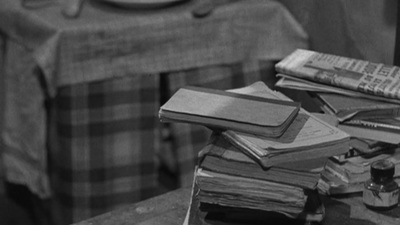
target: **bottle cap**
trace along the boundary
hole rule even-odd
[[[395,170],[394,165],[391,161],[387,160],[379,160],[372,163],[370,172],[372,177],[377,179],[386,178],[390,178],[394,176],[394,174]]]

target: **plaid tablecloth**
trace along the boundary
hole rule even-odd
[[[186,85],[192,85],[223,89],[240,87],[259,80],[269,82],[274,74],[273,63],[295,49],[307,47],[307,37],[292,17],[278,2],[257,0],[237,1],[219,7],[209,16],[201,19],[193,18],[190,11],[199,1],[190,1],[184,4],[157,11],[130,11],[109,8],[93,2],[85,7],[79,20],[67,20],[61,17],[57,4],[38,10],[28,11],[20,7],[18,0],[0,0],[0,30],[3,42],[4,64],[5,90],[4,127],[1,134],[4,175],[7,181],[25,185],[36,195],[51,202],[51,210],[62,225],[75,222],[157,194],[160,190],[159,167],[167,168],[177,179],[180,186],[190,185],[198,151],[206,142],[210,131],[202,127],[183,124],[159,124],[158,111],[161,104],[179,88]]]

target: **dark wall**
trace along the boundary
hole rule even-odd
[[[394,45],[396,24],[397,0],[391,0],[380,1],[372,0],[317,0],[279,0],[288,8],[310,36],[310,45],[312,49],[327,53],[335,54],[389,64],[393,64]]]

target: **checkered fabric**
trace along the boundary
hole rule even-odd
[[[157,73],[167,71],[178,71],[212,65],[228,64],[248,59],[279,60],[297,48],[307,48],[307,35],[298,23],[279,2],[258,0],[246,1],[224,1],[206,18],[196,18],[192,16],[192,11],[201,4],[201,0],[187,1],[183,4],[161,10],[138,11],[133,14],[110,7],[106,9],[98,7],[85,6],[78,20],[68,20],[61,16],[59,6],[55,4],[43,9],[29,10],[22,8],[19,1],[11,0],[0,0],[0,22],[0,27],[8,36],[29,49],[44,74],[49,92],[54,97],[58,86],[90,82],[124,76],[128,73],[132,74],[143,73]]]
[[[246,72],[243,62],[230,65],[205,67],[175,73],[140,75],[102,81],[62,87],[58,89],[58,94],[54,102],[53,117],[55,121],[54,132],[57,136],[52,138],[53,145],[50,149],[50,167],[54,196],[60,205],[66,219],[71,222],[79,221],[140,200],[156,195],[158,186],[158,167],[162,164],[174,165],[181,186],[188,186],[192,181],[193,168],[196,164],[198,151],[206,144],[211,131],[201,126],[182,124],[169,124],[172,148],[162,148],[163,143],[160,132],[163,125],[159,122],[158,111],[161,103],[159,99],[166,99],[170,96],[162,96],[159,90],[168,89],[167,95],[172,95],[180,86],[191,85],[222,89],[229,89],[243,86],[262,79],[262,68],[255,71]],[[167,154],[173,155],[169,162],[165,162],[166,157],[159,157]],[[260,64],[269,70],[273,64]],[[159,85],[167,85],[160,89]],[[162,78],[165,82],[160,82]]]
[[[0,32],[5,34],[6,88],[5,127],[2,131],[2,141],[5,147],[2,153],[7,181],[27,186],[32,193],[53,202],[54,217],[65,223],[76,222],[149,197],[159,193],[161,182],[159,172],[169,171],[178,181],[178,186],[190,186],[198,151],[206,142],[210,131],[203,127],[184,124],[161,124],[158,120],[159,106],[180,87],[190,85],[221,89],[241,87],[259,80],[271,82],[269,78],[273,77],[273,61],[281,59],[295,49],[307,47],[307,36],[288,11],[277,2],[260,0],[246,1],[227,1],[227,5],[221,5],[205,18],[194,18],[190,11],[203,1],[188,1],[184,4],[162,10],[128,13],[119,9],[86,6],[77,20],[68,20],[62,17],[57,4],[37,10],[25,10],[16,0],[0,0]]]
[[[66,214],[66,222],[78,221],[110,210],[117,207],[131,203],[153,196],[157,187],[156,149],[160,146],[160,138],[158,117],[159,101],[159,93],[158,88],[159,76],[154,74],[125,77],[98,82],[63,87],[58,89],[58,94],[54,101],[55,132],[58,136],[54,138],[53,145],[50,149],[50,168],[53,185],[54,195],[62,206],[62,212]]]

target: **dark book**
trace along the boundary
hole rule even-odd
[[[337,94],[327,93],[313,93],[314,97],[324,111],[329,114],[335,115],[338,119],[340,121],[364,119],[377,118],[390,118],[400,116],[400,105],[392,103],[368,99],[362,98],[351,97]]]
[[[267,168],[280,163],[308,160],[343,154],[347,152],[349,148],[348,144],[350,136],[346,133],[301,108],[299,112],[287,129],[281,137],[265,137],[258,135],[230,130],[223,131],[220,136],[252,159],[263,167]],[[283,100],[291,100],[279,92],[272,91],[264,84],[259,82],[244,88],[233,90],[238,93]]]
[[[270,98],[237,93],[226,91],[196,87],[185,87],[180,89],[160,108],[159,115],[161,122],[176,122],[200,124],[212,128],[227,130],[232,130],[260,135],[266,137],[279,137],[285,132],[296,116],[300,108],[300,103]]]

